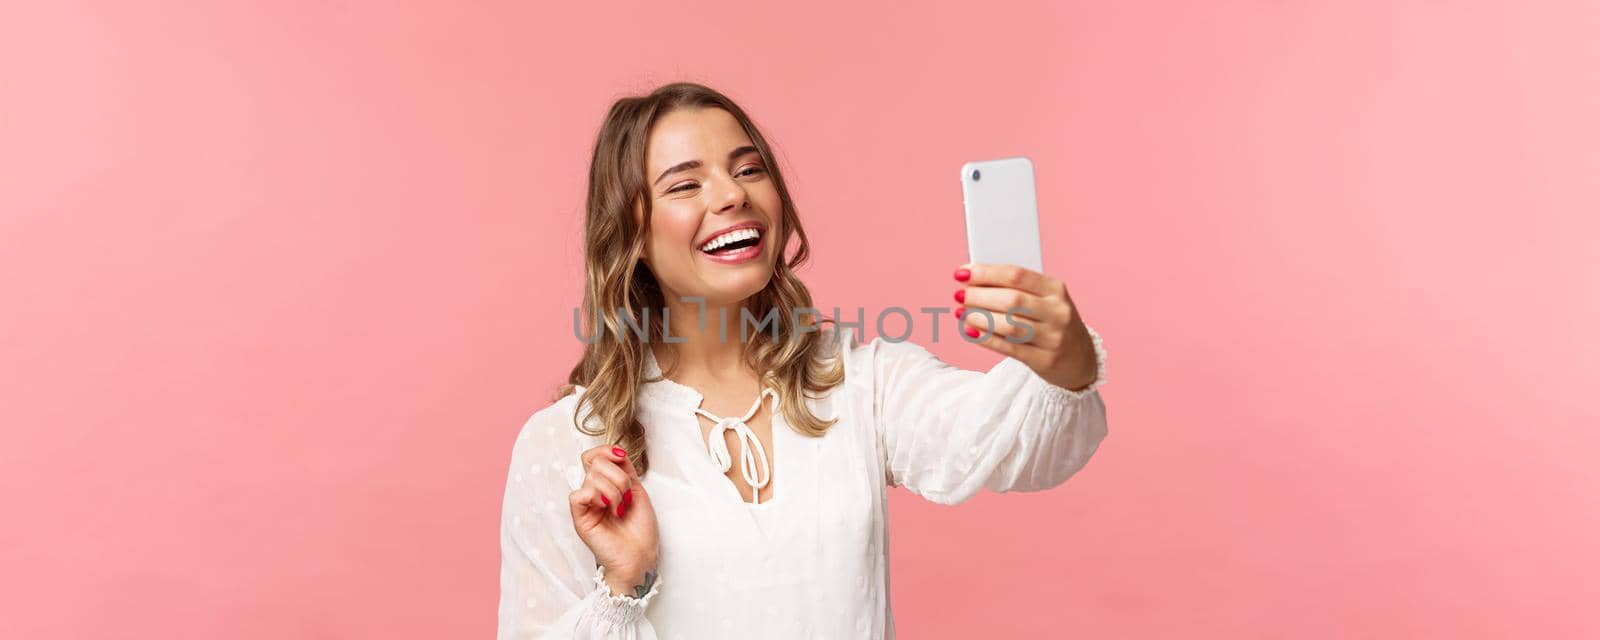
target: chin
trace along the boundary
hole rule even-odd
[[[705,280],[709,287],[705,294],[708,304],[731,304],[743,301],[759,293],[766,288],[774,274],[770,268],[763,269],[749,269],[746,273],[726,274],[720,278],[709,278]]]

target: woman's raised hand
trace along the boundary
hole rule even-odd
[[[1020,266],[999,264],[966,264],[955,271],[954,278],[964,286],[955,292],[955,300],[966,306],[956,312],[964,332],[983,346],[1023,362],[1046,380],[1062,388],[1080,390],[1096,381],[1098,365],[1092,339],[1062,281]],[[989,314],[975,313],[974,309],[987,310]]]
[[[579,455],[585,473],[582,485],[568,496],[576,532],[605,570],[605,577],[614,595],[635,595],[634,587],[647,584],[653,578],[659,556],[657,522],[651,501],[625,451],[618,447],[607,445],[588,449]]]

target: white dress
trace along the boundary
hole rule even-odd
[[[571,421],[579,390],[530,416],[514,442],[503,505],[498,639],[611,638],[650,640],[737,638],[894,638],[887,568],[886,486],[900,486],[935,503],[956,504],[981,491],[1036,491],[1058,486],[1086,463],[1106,434],[1105,406],[1097,390],[1104,381],[1105,351],[1091,328],[1100,370],[1094,385],[1077,393],[1048,383],[1020,361],[1007,357],[986,372],[957,369],[912,342],[857,344],[849,330],[822,329],[829,351],[845,357],[846,381],[821,398],[806,401],[816,416],[841,418],[820,439],[793,432],[778,412],[771,413],[773,497],[758,505],[746,502],[709,453],[695,410],[702,398],[694,389],[668,380],[640,385],[638,419],[645,429],[651,468],[640,480],[654,502],[660,533],[657,583],[645,597],[611,596],[591,553],[574,531],[567,495],[583,483],[579,452],[606,442],[575,430]],[[660,376],[654,355],[647,355],[645,378]]]

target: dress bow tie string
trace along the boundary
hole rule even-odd
[[[759,410],[763,399],[769,396],[773,398],[772,409],[776,414],[779,399],[774,390],[767,388],[760,394],[751,408],[744,416],[723,418],[697,407],[694,412],[709,419],[715,423],[707,437],[707,447],[712,460],[725,474],[731,467],[732,459],[724,433],[732,429],[741,445],[741,472],[744,479],[752,488],[755,504],[760,504],[760,490],[770,482],[770,471],[765,450],[759,439],[747,423]]]

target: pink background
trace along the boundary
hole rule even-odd
[[[893,605],[904,638],[970,638],[994,632],[1050,637],[1560,637],[1595,629],[1600,442],[1596,176],[1600,174],[1600,9],[1590,2],[1257,2],[1042,2],[1010,9],[963,2],[908,11],[854,5],[611,3],[436,3],[404,9],[370,1],[221,3],[17,2],[0,7],[0,355],[5,425],[0,453],[0,636],[12,638],[484,638],[495,632],[499,507],[514,434],[576,358],[569,311],[579,298],[582,184],[593,134],[611,99],[681,78],[709,83],[742,102],[776,143],[814,242],[816,263],[803,274],[824,306],[946,305],[965,249],[956,169],[965,161],[1026,153],[1037,163],[1048,272],[1063,278],[1110,348],[1110,437],[1082,474],[1048,494],[986,496],[945,509],[896,490],[892,499]],[[929,345],[925,322],[915,338],[959,365],[987,368],[997,357],[952,339]]]

